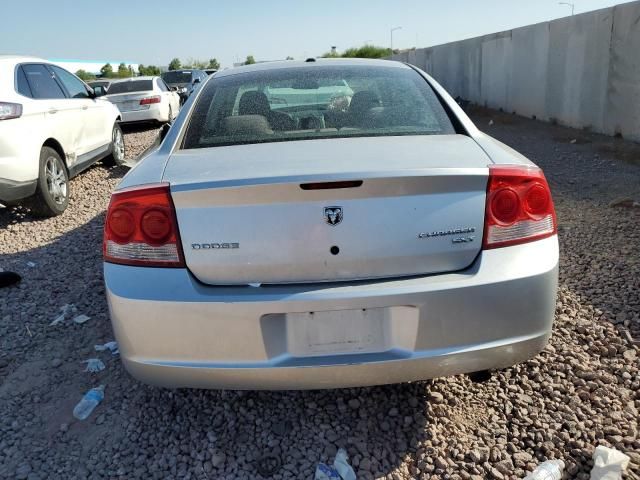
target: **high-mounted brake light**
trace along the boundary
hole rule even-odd
[[[105,223],[103,248],[104,260],[108,262],[129,265],[167,267],[185,267],[174,206],[171,197],[168,183],[161,183],[117,191],[113,194],[108,209]]]
[[[554,235],[557,231],[557,220],[549,186],[541,170],[537,167],[516,165],[489,165],[490,170],[486,203],[483,248],[487,249],[508,246],[537,240]]]
[[[22,114],[22,105],[20,104],[5,102],[0,102],[0,120],[6,120],[20,117]]]
[[[161,97],[159,96],[154,96],[150,97],[147,97],[140,100],[139,104],[142,105],[146,105],[160,103],[161,101]]]

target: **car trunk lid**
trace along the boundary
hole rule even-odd
[[[141,110],[149,109],[149,105],[141,105],[140,102],[142,99],[154,96],[154,91],[141,91],[143,92],[126,93],[120,94],[106,95],[105,98],[118,107],[121,112]]]
[[[472,263],[481,247],[489,159],[471,138],[461,135],[351,138],[267,143],[179,151],[170,157],[163,180],[170,182],[187,266],[200,281],[210,284],[290,283],[355,280],[428,274],[464,269]]]

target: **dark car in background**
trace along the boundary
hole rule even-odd
[[[196,69],[183,69],[181,70],[173,70],[162,73],[161,77],[169,87],[176,90],[180,96],[182,105],[200,83],[202,83],[208,76],[206,72]]]

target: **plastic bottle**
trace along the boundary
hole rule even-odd
[[[537,467],[533,472],[526,476],[524,480],[560,480],[565,466],[563,460],[550,460],[544,462]]]
[[[100,385],[99,387],[94,388],[87,392],[73,410],[74,417],[80,420],[84,420],[89,417],[89,416],[95,408],[104,398],[104,385]]]

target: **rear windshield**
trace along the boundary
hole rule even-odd
[[[182,148],[188,149],[227,145],[336,137],[452,134],[456,131],[432,89],[418,73],[408,68],[336,65],[291,68],[244,73],[214,78],[206,84],[195,106]]]
[[[164,81],[168,83],[191,83],[192,75],[192,71],[170,71],[164,73],[161,75]]]
[[[111,84],[108,91],[108,95],[116,94],[137,92],[153,90],[152,80],[131,80],[133,81],[118,82]]]

